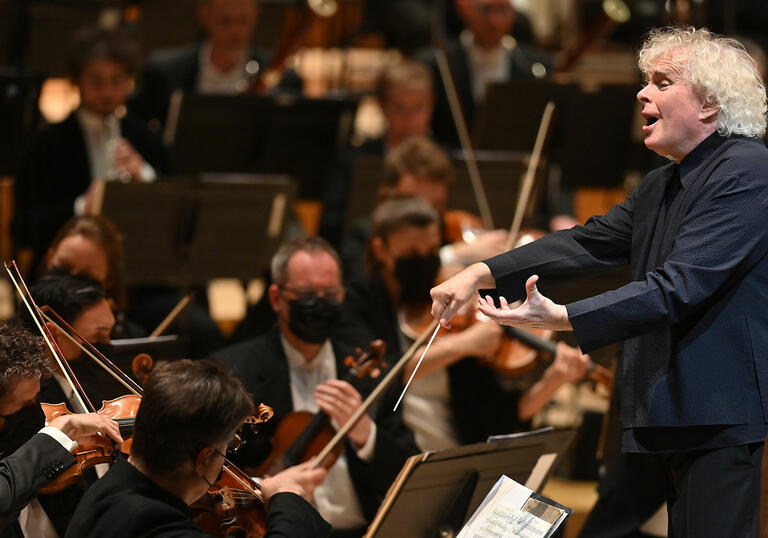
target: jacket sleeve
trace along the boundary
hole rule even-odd
[[[639,188],[623,202],[616,205],[604,215],[590,218],[584,226],[580,226],[550,234],[534,242],[489,259],[485,261],[496,280],[496,293],[512,300],[525,297],[525,281],[532,275],[536,274],[543,278],[540,282],[545,283],[547,276],[577,276],[584,273],[628,264],[631,250],[634,207]]]
[[[7,524],[17,517],[22,508],[32,499],[37,496],[39,490],[66,469],[73,465],[75,461],[73,456],[53,438],[43,433],[38,433],[11,455],[0,460],[0,529],[4,528]]]
[[[329,536],[332,527],[323,519],[314,507],[301,497],[295,494],[286,492],[274,495],[269,502],[266,524],[267,532],[264,538],[319,538]]]
[[[566,305],[569,317],[582,350],[586,352],[602,345],[640,335],[665,325],[676,324],[688,319],[717,298],[752,270],[768,252],[768,228],[765,224],[768,213],[768,188],[763,181],[741,177],[724,177],[708,183],[684,217],[671,251],[662,265],[646,273],[645,277],[617,289],[580,301]]]

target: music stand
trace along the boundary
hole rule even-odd
[[[487,442],[436,452],[429,452],[409,458],[393,484],[365,536],[369,538],[396,536],[400,538],[421,538],[437,535],[448,527],[456,535],[502,474],[506,475],[536,492],[540,491],[552,471],[576,434],[571,430],[556,431],[547,429],[496,438]]]
[[[171,99],[166,130],[166,142],[172,144],[175,162],[180,164],[180,174],[196,174],[205,172],[287,174],[297,179],[301,198],[317,199],[321,197],[337,151],[346,145],[349,139],[357,104],[357,98],[333,98],[313,99],[289,95],[275,95],[271,96],[178,94]]]
[[[499,151],[478,151],[476,156],[479,169],[496,227],[508,228],[511,223],[522,177],[525,171],[528,154],[523,152]],[[349,197],[347,211],[345,217],[345,228],[348,229],[361,218],[371,213],[375,207],[381,181],[383,162],[382,157],[373,155],[361,155],[355,160],[349,188]],[[459,151],[452,156],[455,173],[455,180],[449,187],[448,209],[461,209],[477,215],[479,210],[469,177],[464,156]]]
[[[166,285],[184,288],[195,285],[202,285],[212,278],[237,278],[245,280],[263,273],[282,240],[288,212],[294,196],[295,186],[289,178],[277,176],[207,176],[205,180],[163,181],[148,184],[107,182],[101,212],[114,221],[124,238],[126,282],[131,285]]]
[[[552,100],[556,103],[555,121],[548,154],[551,161],[559,163],[562,169],[562,184],[571,187],[593,186],[598,187],[616,187],[622,184],[631,145],[631,132],[637,106],[636,95],[638,86],[630,84],[605,84],[592,88],[583,88],[576,84],[562,84],[551,81],[513,81],[489,84],[485,104],[479,113],[474,132],[477,147],[482,149],[531,151],[546,101]]]

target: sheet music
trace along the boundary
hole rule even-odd
[[[544,538],[548,536],[553,526],[565,516],[565,511],[532,497],[533,491],[506,476],[502,475],[473,515],[456,538]]]

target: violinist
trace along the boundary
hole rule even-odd
[[[97,281],[102,285],[115,317],[115,325],[110,335],[114,338],[137,338],[147,336],[148,332],[126,316],[127,300],[127,293],[124,281],[124,255],[122,238],[112,221],[100,215],[85,215],[71,218],[58,231],[46,253],[43,267],[46,273],[55,270],[83,276]]]
[[[70,54],[69,73],[71,81],[79,90],[81,105],[63,121],[52,125],[37,135],[27,147],[17,183],[14,231],[15,244],[20,248],[30,248],[39,259],[60,226],[75,214],[81,214],[90,208],[93,181],[114,179],[150,182],[170,170],[169,157],[159,137],[149,131],[142,121],[129,113],[125,113],[125,102],[131,89],[135,66],[135,47],[121,31],[87,28],[76,34]]]
[[[391,195],[417,195],[427,200],[438,213],[442,221],[440,229],[441,243],[440,257],[444,265],[464,266],[503,251],[508,235],[506,230],[477,230],[473,242],[458,240],[450,241],[446,232],[445,219],[448,208],[449,189],[454,177],[454,171],[449,155],[435,143],[422,136],[406,138],[399,146],[388,154],[385,160],[381,178],[380,195],[384,197]],[[348,232],[340,249],[345,271],[348,277],[359,275],[364,264],[365,253],[370,236],[371,219],[365,218],[359,221]]]
[[[252,44],[261,4],[258,0],[199,0],[197,8],[197,19],[205,34],[205,40],[176,49],[162,49],[153,52],[142,69],[137,90],[130,102],[130,108],[147,121],[153,129],[160,130],[164,127],[171,95],[176,91],[210,94],[238,94],[247,91],[251,79],[267,68],[269,53]],[[293,70],[287,70],[278,86],[280,90],[301,91],[301,80]]]
[[[348,369],[343,359],[354,350],[331,336],[340,325],[357,334],[361,331],[350,321],[340,319],[345,293],[338,256],[329,244],[320,238],[290,240],[281,247],[271,261],[272,283],[268,291],[270,302],[277,316],[277,327],[264,335],[214,354],[213,358],[229,365],[251,393],[258,395],[274,409],[275,417],[262,427],[263,440],[247,443],[238,462],[245,466],[257,465],[269,449],[264,442],[272,438],[280,420],[293,411],[325,412],[340,428],[362,403],[362,393],[373,388],[375,380],[367,379],[359,390],[343,379]],[[365,414],[348,434],[344,452],[330,469],[326,480],[315,491],[315,504],[320,512],[334,527],[334,536],[361,536],[377,510],[388,488],[407,458],[416,451],[411,433],[403,426],[400,415],[391,412],[397,394],[389,393],[393,404],[381,403],[372,417]],[[358,346],[362,340],[351,338]]]
[[[85,277],[56,271],[42,276],[31,289],[32,295],[39,306],[49,306],[57,313],[83,337],[109,355],[110,334],[115,323],[115,319],[102,287],[98,282]],[[125,388],[111,377],[89,358],[85,356],[79,348],[49,322],[50,329],[65,358],[72,366],[91,400],[97,402],[126,394]],[[84,412],[77,400],[73,395],[73,390],[57,367],[54,367],[53,377],[43,382],[39,401],[51,403],[65,402],[71,411]],[[23,320],[31,330],[34,325],[26,315]]]
[[[208,536],[194,522],[188,508],[209,489],[222,471],[225,456],[244,420],[254,412],[254,405],[242,384],[220,365],[207,361],[180,360],[159,365],[150,373],[136,419],[132,452],[129,458],[119,458],[107,474],[86,493],[74,514],[66,536],[74,538],[108,538],[146,536]],[[325,474],[323,469],[312,470],[306,466],[292,469],[261,482],[261,491],[268,508],[266,519],[267,536],[316,537],[326,536],[330,527],[306,500],[315,485]]]
[[[382,136],[368,139],[358,146],[354,145],[343,149],[337,157],[326,184],[319,234],[330,242],[335,245],[341,240],[348,203],[349,190],[356,160],[360,157],[369,155],[384,157],[408,138],[429,136],[431,122],[435,98],[432,74],[427,66],[414,60],[404,59],[384,68],[377,81],[376,98],[386,123],[386,129]]]
[[[108,435],[118,442],[122,441],[116,422],[96,414],[75,414],[58,417],[46,426],[43,412],[36,400],[40,387],[40,380],[50,376],[50,366],[44,354],[42,341],[24,329],[5,324],[0,326],[0,414],[2,426],[0,433],[0,526],[0,536],[7,538],[35,537],[46,538],[62,535],[70,514],[64,506],[47,504],[44,509],[37,498],[38,491],[76,461],[70,453],[77,445],[77,441],[94,434]]]
[[[503,434],[522,429],[535,413],[545,406],[556,390],[564,383],[580,380],[586,371],[589,358],[562,343],[558,345],[556,357],[540,379],[523,393],[505,389],[496,373],[478,359],[493,356],[501,344],[502,332],[496,323],[478,322],[462,331],[443,335],[434,342],[404,400],[404,421],[415,433],[417,443],[422,450],[434,450],[483,441],[491,434]],[[429,322],[429,292],[440,271],[439,249],[440,245],[439,219],[436,211],[420,197],[401,197],[384,201],[374,211],[365,278],[349,284],[348,300],[349,316],[364,321],[372,336],[383,339],[390,350],[405,351]],[[409,376],[420,353],[416,353],[414,360],[403,372],[406,380]]]

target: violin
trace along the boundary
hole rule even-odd
[[[70,385],[77,403],[88,412],[97,412],[58,345],[45,321],[50,322],[67,337],[114,376],[130,388],[133,382],[49,307],[40,308],[35,302],[15,262],[5,264],[6,269],[23,302],[66,380]],[[119,447],[111,438],[95,436],[90,440],[79,444],[74,454],[77,463],[41,489],[41,493],[51,493],[63,490],[82,479],[84,471],[100,463],[112,463],[120,450],[130,451],[130,443],[122,442]],[[139,395],[121,397],[104,403],[98,413],[115,419],[120,426],[121,434],[128,438],[133,430],[133,423],[140,401]],[[73,413],[63,404],[43,404],[41,406],[48,422],[59,416]],[[65,330],[54,320],[52,316],[69,329],[71,333]],[[72,334],[76,335],[82,342],[77,341]],[[86,350],[83,343],[91,348]],[[93,353],[100,355],[98,359]]]
[[[110,438],[106,436],[91,436],[87,442],[80,441],[73,455],[76,461],[75,465],[66,470],[53,481],[40,489],[40,493],[45,494],[55,493],[67,488],[81,480],[84,472],[88,469],[102,463],[113,463],[119,452],[126,454],[130,453],[135,416],[142,398],[134,395],[126,395],[108,401],[104,401],[97,413],[113,419],[118,423],[121,436],[125,439],[123,443],[117,444]],[[62,415],[73,414],[64,403],[54,404],[40,403],[48,423]]]
[[[257,476],[273,475],[286,468],[309,460],[320,452],[326,446],[336,433],[327,414],[321,410],[314,414],[307,412],[294,412],[287,415],[281,420],[271,440],[273,449],[268,456],[254,471]],[[351,356],[345,357],[345,364],[349,369],[343,380],[353,384],[357,380],[378,375],[378,367],[384,367],[383,358],[386,352],[386,344],[381,340],[376,340],[370,343],[370,352],[365,352],[359,348],[355,350],[357,358]],[[329,470],[341,454],[343,446],[339,444],[322,463]]]
[[[205,494],[190,507],[197,525],[206,532],[215,536],[240,536],[246,538],[262,538],[266,533],[266,511],[260,487],[249,475],[225,457],[221,475]],[[245,423],[251,427],[269,420],[273,415],[273,409],[261,403],[257,409],[257,415],[248,418]]]

